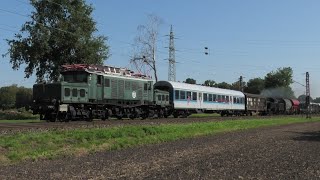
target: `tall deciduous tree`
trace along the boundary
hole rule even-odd
[[[12,68],[16,70],[20,68],[22,64],[26,64],[25,71],[25,77],[28,78],[36,71],[37,81],[49,80],[54,81],[58,79],[60,71],[60,65],[65,64],[83,63],[92,64],[103,64],[103,61],[109,57],[109,48],[104,42],[108,39],[104,36],[95,36],[93,35],[97,30],[95,26],[96,24],[91,15],[93,8],[91,5],[87,5],[84,0],[54,0],[50,1],[46,0],[29,0],[34,9],[31,16],[31,20],[26,22],[21,28],[20,33],[16,34],[14,39],[7,41],[10,47],[6,55],[10,55],[10,61]]]
[[[291,84],[293,83],[292,76],[293,78],[293,71],[291,67],[286,67],[282,68],[278,68],[277,71],[273,71],[269,73],[265,76],[265,88],[270,88],[283,87],[287,87]]]
[[[226,82],[220,82],[222,83],[218,83],[216,86],[216,87],[226,89],[232,89],[232,85]]]
[[[214,80],[206,80],[203,85],[205,86],[214,87],[215,87],[216,83]]]
[[[264,80],[261,78],[253,78],[255,79],[250,79],[247,84],[246,88],[243,90],[248,93],[259,94],[261,93],[265,86],[264,84]]]
[[[264,80],[265,82],[265,88],[266,88],[263,92],[264,95],[271,94],[276,97],[276,96],[290,98],[294,98],[295,96],[293,91],[291,87],[290,86],[293,82],[292,76],[293,78],[293,72],[292,68],[288,67],[283,67],[285,68],[278,68],[277,71],[273,71],[269,73],[266,75]]]
[[[192,84],[196,84],[196,80],[191,78],[187,78],[185,82],[185,83]]]

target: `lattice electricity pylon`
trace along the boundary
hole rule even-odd
[[[306,114],[307,114],[306,118],[311,118],[310,111],[310,89],[309,78],[309,74],[310,73],[306,72],[306,110],[307,110]]]
[[[169,50],[169,63],[168,76],[168,80],[171,81],[176,81],[176,71],[175,62],[176,64],[175,57],[175,53],[174,40],[174,36],[172,28],[172,24],[171,26],[170,33]]]

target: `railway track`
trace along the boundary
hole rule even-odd
[[[2,124],[0,120],[0,134],[12,134],[22,132],[26,132],[45,131],[61,129],[61,130],[76,129],[94,128],[101,127],[111,127],[127,125],[155,125],[164,124],[187,123],[198,122],[221,121],[231,120],[252,119],[267,119],[277,117],[300,117],[305,118],[305,116],[299,115],[294,115],[290,116],[244,116],[222,117],[205,117],[197,118],[193,117],[191,118],[172,118],[160,119],[130,120],[125,119],[123,120],[106,120],[108,121],[95,120],[91,122],[83,121],[73,121],[65,123],[66,122],[54,122],[56,123],[48,122],[42,122],[34,123],[36,122],[28,123],[3,123]]]

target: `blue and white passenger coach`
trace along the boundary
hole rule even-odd
[[[244,113],[245,109],[245,96],[242,92],[238,91],[218,88],[204,86],[184,83],[167,81],[159,81],[154,84],[154,89],[164,90],[169,92],[169,97],[170,103],[174,109],[173,115],[176,117],[180,115],[188,115],[195,112],[213,112],[220,113],[221,116],[228,115],[239,115]]]

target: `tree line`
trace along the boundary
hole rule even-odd
[[[22,86],[18,87],[18,85],[14,84],[13,85],[1,87],[0,90],[0,107],[3,111],[4,110],[10,109],[17,108],[15,109],[27,107],[27,111],[30,106],[31,106],[32,102],[32,88],[27,88]]]
[[[293,71],[291,67],[283,67],[271,72],[267,73],[264,78],[259,77],[250,79],[246,82],[242,82],[242,84],[238,81],[232,83],[222,82],[219,83],[214,80],[210,79],[204,81],[201,85],[205,86],[221,88],[226,89],[237,90],[241,90],[246,93],[259,94],[272,97],[293,98],[297,98],[290,86],[293,82]],[[192,78],[188,78],[183,82],[191,84],[197,84],[196,80]],[[298,98],[301,102],[305,100],[305,95],[300,95]],[[312,98],[310,99],[314,102],[320,103],[320,97],[313,100]]]

